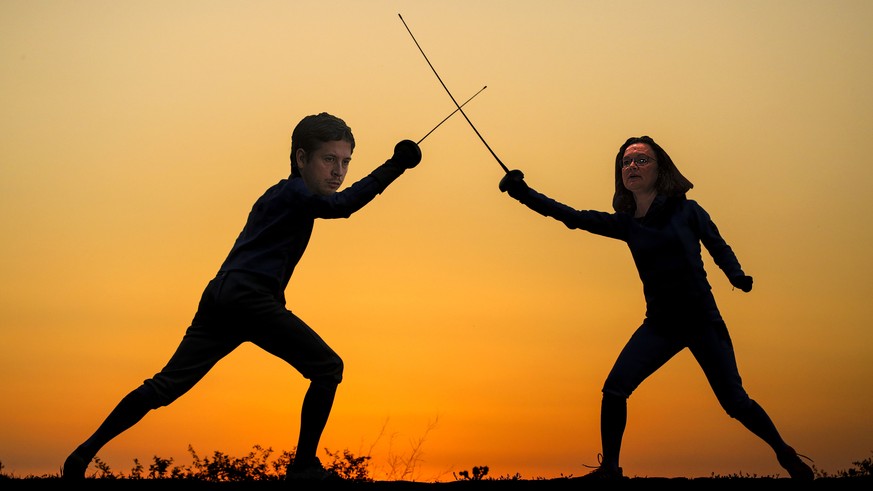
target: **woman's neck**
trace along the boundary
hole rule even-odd
[[[634,217],[639,218],[644,217],[647,213],[652,203],[657,195],[657,193],[654,189],[649,191],[634,193],[634,197],[636,206]]]

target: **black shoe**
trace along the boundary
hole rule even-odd
[[[590,480],[617,480],[628,479],[623,475],[622,467],[614,468],[609,468],[601,465],[589,473],[579,478],[579,479]]]
[[[810,466],[803,461],[801,457],[811,461],[809,457],[798,454],[792,447],[788,447],[785,451],[777,455],[777,459],[779,463],[789,474],[792,479],[807,480],[814,480],[814,473]]]
[[[599,465],[593,468],[595,469],[584,476],[580,476],[579,479],[592,480],[616,480],[627,479],[623,474],[622,467],[611,467],[603,465],[602,460],[602,455],[598,453],[597,458]],[[587,467],[593,467],[593,466],[584,465]]]
[[[340,480],[342,479],[336,472],[324,468],[317,456],[314,460],[304,464],[296,462],[288,466],[284,480],[311,481]]]
[[[70,456],[68,456],[63,465],[61,476],[64,480],[84,480],[86,471],[89,461],[85,461],[85,459],[79,456],[77,453],[73,452]]]

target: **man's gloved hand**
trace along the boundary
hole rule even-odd
[[[745,275],[740,275],[729,278],[730,283],[735,287],[747,293],[751,291],[753,283],[753,277]]]
[[[393,155],[389,161],[406,169],[410,169],[416,166],[421,161],[422,157],[421,151],[418,145],[414,142],[410,140],[403,140],[396,144]]]
[[[524,174],[519,169],[508,171],[499,182],[499,190],[502,192],[508,192],[509,196],[516,197],[521,193],[525,191],[528,187],[524,179]]]

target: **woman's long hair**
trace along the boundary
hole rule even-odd
[[[658,194],[670,197],[683,196],[694,187],[692,183],[682,175],[666,151],[649,136],[630,137],[620,148],[615,159],[615,191],[613,199],[613,208],[616,212],[635,213],[636,205],[633,193],[625,188],[622,177],[622,163],[625,151],[631,144],[642,143],[648,145],[655,153],[658,172],[656,183],[656,189]]]

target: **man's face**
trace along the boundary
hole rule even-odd
[[[297,150],[296,158],[299,171],[308,189],[313,193],[325,196],[335,193],[342,184],[346,175],[351,158],[352,152],[351,143],[341,140],[324,142],[321,147],[313,152],[308,153],[301,149]]]

